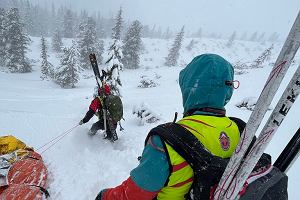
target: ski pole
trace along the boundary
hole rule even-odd
[[[280,85],[280,84],[286,73],[299,47],[300,43],[300,11],[297,17],[283,46],[281,51],[270,74],[262,91],[256,105],[254,110],[251,115],[241,136],[241,139],[224,172],[217,188],[214,194],[214,200],[225,199],[234,199],[237,195],[240,189],[244,184],[243,180],[248,177],[245,177],[241,180],[235,178],[237,171],[240,170],[241,161],[251,142],[253,137],[259,126]]]

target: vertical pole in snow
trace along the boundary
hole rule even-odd
[[[274,165],[276,167],[283,172],[287,173],[287,172],[292,165],[294,161],[296,161],[299,155],[300,149],[300,129],[299,127],[297,131],[295,134],[284,149],[280,155],[275,162]]]
[[[234,199],[242,186],[243,186],[244,182],[240,180],[234,179],[237,172],[240,168],[241,161],[259,126],[280,85],[280,84],[288,69],[300,45],[300,12],[299,12],[295,21],[285,42],[279,55],[263,89],[258,100],[254,110],[251,115],[241,136],[240,141],[235,151],[230,160],[224,173],[214,194],[214,200],[225,199]]]

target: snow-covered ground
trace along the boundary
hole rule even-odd
[[[272,44],[262,44],[243,41],[236,41],[232,48],[226,48],[226,40],[200,39],[192,51],[184,49],[192,39],[185,39],[177,67],[163,67],[164,59],[172,43],[172,40],[143,39],[145,50],[141,58],[141,68],[136,70],[124,70],[121,74],[124,111],[123,132],[118,131],[119,140],[113,144],[101,138],[104,136],[100,133],[92,137],[88,136],[87,132],[92,123],[96,121],[96,116],[88,123],[75,129],[56,144],[42,153],[49,170],[49,189],[52,199],[63,200],[77,199],[76,200],[94,199],[97,193],[103,188],[115,186],[128,177],[130,170],[138,164],[137,158],[142,152],[144,140],[149,130],[158,124],[173,120],[174,112],[182,113],[181,95],[178,84],[178,73],[194,56],[204,53],[217,53],[233,63],[238,61],[245,62],[251,62]],[[31,50],[28,54],[30,58],[36,61],[33,73],[21,74],[13,74],[0,72],[0,136],[11,134],[19,138],[29,145],[37,149],[59,135],[77,125],[84,116],[92,99],[95,82],[93,76],[86,79],[82,78],[75,89],[62,89],[52,81],[41,81],[40,77],[39,38],[32,38]],[[283,43],[276,43],[270,60],[264,64],[264,68],[248,70],[246,74],[238,75],[234,77],[241,82],[241,86],[235,91],[231,101],[227,106],[227,115],[239,117],[246,121],[250,115],[252,111],[237,108],[235,105],[246,97],[258,97],[261,90],[272,67],[270,63],[274,63]],[[298,99],[273,139],[267,150],[273,157],[274,161],[300,125],[299,118],[300,100]],[[132,113],[133,108],[145,102],[153,112],[160,116],[161,120],[157,123],[140,126],[137,118]],[[291,200],[297,200],[300,195],[298,188],[300,177],[300,162],[297,160],[289,172],[289,195]],[[299,54],[297,54],[296,61],[291,67],[275,99],[279,98],[293,73],[299,64]],[[139,88],[141,77],[146,75],[157,83],[158,87],[148,88]],[[50,51],[50,60],[55,66],[59,63],[57,55]],[[92,71],[88,71],[84,74],[92,75]],[[271,107],[275,107],[276,102],[273,102]],[[64,42],[70,45],[70,40]]]

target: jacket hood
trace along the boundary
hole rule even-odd
[[[233,81],[234,74],[234,70],[231,64],[219,55],[213,54],[203,54],[196,57],[180,72],[179,77],[179,84],[181,89],[183,102],[184,112],[185,113],[191,109],[210,108],[225,110],[224,106],[225,106],[230,99],[232,95],[233,91],[233,87],[225,84],[226,81]]]

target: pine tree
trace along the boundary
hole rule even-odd
[[[271,47],[270,47],[263,52],[251,65],[250,67],[253,68],[257,68],[262,67],[262,65],[264,62],[269,60],[273,49],[274,47],[272,43]]]
[[[254,32],[250,38],[250,41],[254,41],[253,42],[257,41],[257,37],[258,33],[256,32]]]
[[[163,39],[167,39],[167,40],[171,38],[172,34],[169,28],[169,26],[166,30],[166,32],[165,32],[163,37],[165,38]]]
[[[5,27],[4,22],[5,24],[5,12],[4,8],[0,8],[0,66],[3,66],[5,63],[5,56],[6,42],[5,33],[6,35]]]
[[[144,25],[142,29],[142,36],[146,38],[149,38],[150,36],[150,29],[148,25]]]
[[[190,51],[193,49],[196,43],[196,42],[193,38],[188,45],[186,47],[187,50]]]
[[[122,8],[120,8],[118,12],[117,16],[115,20],[115,25],[112,30],[112,39],[119,40],[121,39],[121,32],[123,25],[122,10]]]
[[[198,31],[193,34],[192,33],[192,37],[195,37],[201,39],[202,37],[202,29],[200,28],[199,27]]]
[[[236,31],[234,31],[230,37],[226,45],[229,49],[232,45],[233,45],[234,41],[236,38]]]
[[[263,32],[263,34],[262,32],[258,38],[258,41],[262,43],[266,42],[265,41],[265,32]]]
[[[156,34],[155,35],[156,30],[156,26],[155,23],[150,31],[150,38],[155,38]]]
[[[42,80],[50,78],[54,78],[54,72],[53,65],[48,61],[47,46],[45,38],[42,35],[41,40],[41,57],[42,61],[41,68],[41,75],[40,77]]]
[[[64,31],[64,37],[67,38],[72,38],[74,35],[74,20],[72,11],[69,9],[65,12],[63,25]]]
[[[279,34],[276,32],[275,32],[271,34],[268,39],[269,42],[273,42],[273,43],[277,41],[279,37]]]
[[[159,27],[155,34],[155,37],[159,39],[163,38],[162,37],[162,32],[161,27]]]
[[[73,41],[73,45],[69,48],[64,48],[63,51],[63,55],[60,62],[60,66],[55,73],[55,81],[63,88],[74,88],[76,83],[79,81],[79,72],[77,59],[78,53],[75,43]]]
[[[99,39],[96,43],[96,49],[95,53],[97,57],[98,63],[102,63],[103,61],[103,56],[102,56],[104,52],[104,41]]]
[[[63,13],[64,11],[62,7],[60,7],[59,9],[58,7],[55,17],[53,18],[54,22],[53,20],[54,25],[54,29],[52,30],[56,30],[57,29],[61,36],[62,38],[64,35],[63,23],[64,19],[64,13]]]
[[[169,52],[168,57],[166,57],[165,64],[167,66],[175,66],[179,57],[179,52],[181,48],[182,43],[184,35],[184,25],[181,29],[181,30],[177,35],[172,46],[172,47]]]
[[[119,88],[122,85],[120,77],[120,71],[122,70],[123,66],[121,60],[123,57],[121,47],[122,45],[120,41],[118,40],[114,40],[113,44],[110,46],[108,55],[109,57],[107,61],[105,63],[105,70],[107,74],[106,79],[106,81],[111,88],[113,94],[115,94],[119,96],[121,96]]]
[[[96,53],[98,63],[102,63],[102,58],[101,54],[103,53],[103,42],[99,42],[97,37],[96,28],[96,23],[94,19],[88,16],[87,20],[80,25],[80,32],[78,38],[79,38],[78,43],[80,57],[79,60],[82,67],[86,69],[90,69],[91,67],[89,58],[89,54],[94,53]]]
[[[27,33],[31,35],[32,35],[33,31],[32,33],[34,26],[33,28],[32,6],[29,1],[30,0],[26,0],[24,3],[23,19],[25,27],[24,28],[26,32]]]
[[[141,38],[142,24],[137,20],[135,21],[134,21],[128,30],[126,34],[125,38],[123,42],[124,43],[123,50],[123,55],[122,64],[123,62],[125,68],[131,69],[135,69],[139,67],[140,57],[139,57],[141,52],[142,42]]]
[[[53,51],[57,52],[59,52],[57,53],[62,52],[63,43],[62,40],[60,32],[58,29],[56,29],[53,34],[52,37],[52,47]]]
[[[248,38],[246,30],[242,35],[241,34],[240,40],[247,40]]]
[[[105,36],[104,24],[104,20],[101,16],[99,12],[97,14],[96,27],[97,37],[100,38],[105,38],[106,34]]]
[[[108,54],[109,58],[108,59],[105,63],[105,70],[107,74],[106,79],[107,83],[110,85],[112,93],[121,96],[119,88],[122,85],[120,77],[120,72],[123,68],[123,65],[121,61],[123,57],[122,50],[122,42],[120,41],[121,35],[121,31],[123,26],[122,9],[121,7],[116,18],[114,27],[112,29],[112,37],[113,41],[108,50]]]
[[[25,34],[23,30],[23,26],[20,21],[19,12],[17,8],[13,8],[8,11],[5,23],[5,25],[7,29],[6,32],[7,43],[6,54],[6,65],[10,71],[14,73],[17,72],[24,73],[33,71],[32,70],[32,69],[28,59],[25,55],[27,51],[29,43],[30,43],[30,39],[27,34]]]

